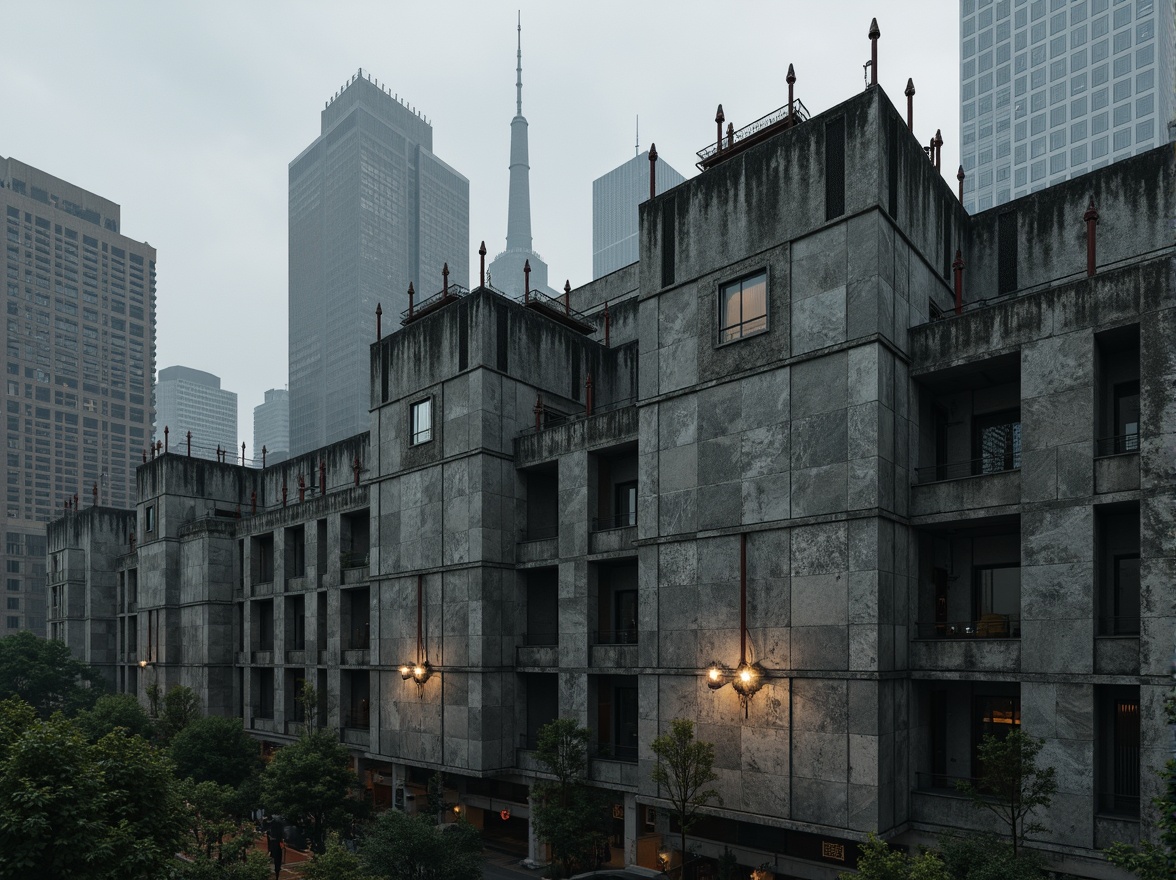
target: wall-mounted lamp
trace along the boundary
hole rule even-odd
[[[667,873],[670,865],[670,852],[662,850],[657,853],[658,864],[662,873]]]
[[[460,804],[455,804],[453,807],[453,812],[456,816],[460,816],[462,809]]]
[[[427,658],[424,648],[423,639],[423,577],[418,574],[417,583],[417,644],[416,655],[417,659],[409,663],[404,663],[399,666],[398,670],[403,680],[407,681],[411,679],[418,687],[418,696],[423,698],[423,686],[431,676],[433,669]]]
[[[746,534],[740,535],[740,661],[733,673],[717,661],[712,661],[708,666],[706,672],[707,687],[717,691],[730,682],[733,688],[739,695],[740,703],[746,718],[748,714],[748,701],[762,686],[767,671],[759,662],[749,662],[747,658],[747,630],[746,613],[747,609],[746,544]]]

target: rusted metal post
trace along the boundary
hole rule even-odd
[[[298,481],[299,483],[299,504],[304,503],[305,499],[305,490],[306,486],[305,481],[305,476],[300,473]]]
[[[1083,217],[1087,227],[1087,277],[1093,277],[1096,273],[1096,227],[1099,220],[1099,215],[1092,198]]]
[[[246,464],[246,445],[244,440],[241,445],[241,464],[243,468]]]
[[[592,374],[588,373],[586,380],[586,415],[592,416],[594,408],[594,386]]]
[[[257,493],[255,489],[251,493],[251,515],[255,515],[257,511]]]
[[[320,494],[325,494],[326,488],[326,474],[325,459],[320,459],[319,465],[320,475]]]
[[[377,343],[382,338],[382,304],[378,301],[375,313],[376,315],[376,337]]]
[[[93,506],[98,506],[98,483],[95,481],[92,488],[93,502]]]
[[[880,37],[880,30],[876,18],[872,18],[870,29],[868,35],[871,42],[871,86],[876,86],[878,82],[878,40]]]
[[[487,253],[487,249],[484,240],[483,240],[478,251],[480,259],[480,287],[484,288],[486,284],[485,277],[485,260]]]
[[[916,92],[913,82],[913,78],[908,78],[908,82],[904,93],[907,98],[907,116],[908,130],[913,132],[913,99]]]
[[[142,458],[143,463],[147,463],[147,453],[145,448],[141,448]]]
[[[656,196],[656,164],[658,157],[655,143],[651,143],[651,147],[649,153],[650,173],[649,178],[649,196],[651,200]]]
[[[219,442],[216,449],[216,459],[218,463],[222,463],[222,451]]]
[[[358,487],[360,482],[360,472],[361,468],[359,459],[355,456],[353,463],[354,481],[354,485]]]
[[[442,275],[443,277],[443,298],[448,298],[448,280],[449,272],[447,263],[446,261],[443,265]]]
[[[957,315],[962,313],[963,297],[963,272],[965,265],[961,250],[957,249],[954,261],[952,265],[954,273],[955,312]]]
[[[542,417],[544,410],[541,393],[537,397],[533,410],[535,421],[535,428],[537,432],[541,429]]]
[[[410,281],[408,289],[408,304],[409,302],[408,315],[409,319],[413,318],[414,306],[414,292],[413,283]]]
[[[525,262],[524,267],[524,303],[529,303],[529,297],[530,283],[529,279],[531,270],[528,258]]]
[[[132,531],[129,535],[129,539],[130,549],[134,552],[136,545],[136,534]]]
[[[565,315],[570,315],[570,293],[571,289],[570,284],[570,280],[565,279],[564,297]]]
[[[964,183],[966,175],[962,165],[960,165],[957,173],[958,187],[958,197],[962,205],[964,192]]]
[[[169,448],[169,426],[165,425],[164,430],[164,451],[167,452]]]
[[[727,148],[729,149],[734,146],[734,132],[733,123],[728,123],[727,128]]]
[[[794,85],[796,81],[796,77],[793,64],[789,63],[786,79],[788,87],[788,125],[794,124]]]
[[[721,151],[723,147],[723,124],[725,117],[721,102],[717,108],[715,120],[716,124],[716,151]]]
[[[186,439],[187,457],[191,458],[191,437],[192,435],[190,429],[186,433]]]
[[[941,168],[941,148],[944,142],[941,131],[938,128],[932,142],[934,149],[934,166],[936,171],[939,172]]]
[[[75,491],[73,498],[73,509],[78,510],[80,505],[79,496]]]
[[[283,475],[282,488],[282,504],[283,508],[287,506],[287,486],[286,477],[287,476]]]
[[[266,466],[267,447],[263,444],[262,451],[262,466],[264,470]]]
[[[606,348],[610,347],[610,316],[608,304],[608,300],[605,301],[603,314],[604,324],[604,343]]]

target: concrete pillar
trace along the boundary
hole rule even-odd
[[[524,863],[527,867],[538,867],[546,863],[544,850],[536,832],[536,828],[534,820],[535,806],[534,800],[529,797],[528,802],[529,809],[528,814],[528,846],[527,857]]]
[[[626,867],[636,865],[637,861],[637,841],[639,825],[638,813],[640,809],[636,801],[636,793],[625,792],[624,796],[624,835],[625,863]]]

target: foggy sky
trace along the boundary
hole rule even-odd
[[[421,3],[385,2],[63,2],[9,3],[0,17],[4,50],[0,54],[0,154],[20,160],[121,204],[123,235],[148,242],[158,250],[157,368],[178,364],[213,372],[239,397],[239,433],[252,450],[252,411],[267,390],[287,383],[287,166],[319,134],[322,105],[361,67],[422,112],[434,127],[434,152],[470,180],[470,275],[476,274],[478,244],[483,238],[492,257],[505,245],[510,121],[514,113],[516,4],[485,0]],[[870,18],[880,21],[879,83],[901,110],[908,76],[916,84],[915,131],[923,144],[943,129],[943,169],[954,190],[958,154],[958,4],[949,0],[780,0],[549,3],[523,4],[523,110],[529,124],[534,249],[549,263],[552,287],[591,281],[591,181],[634,155],[634,120],[639,114],[641,150],[656,140],[659,156],[688,178],[695,175],[695,153],[713,139],[717,103],[737,129],[787,102],[785,71],[795,64],[796,94],[814,115],[862,90]]]

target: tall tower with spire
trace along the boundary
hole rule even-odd
[[[522,112],[521,12],[518,23],[518,38],[516,80],[516,113],[511,123],[508,214],[506,249],[495,257],[488,266],[492,284],[495,288],[513,296],[522,296],[524,284],[524,265],[530,263],[530,288],[553,296],[557,293],[548,286],[548,266],[532,249],[529,180],[528,124]]]

